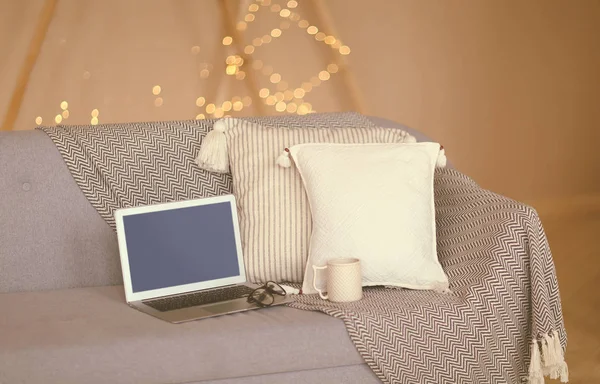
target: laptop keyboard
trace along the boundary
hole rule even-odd
[[[240,285],[236,286],[192,293],[184,295],[156,299],[145,301],[143,303],[159,311],[163,312],[202,305],[210,304],[230,300],[242,298],[250,294],[254,290],[244,285]]]

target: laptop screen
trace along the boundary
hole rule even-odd
[[[219,203],[128,215],[123,217],[123,223],[132,289],[134,293],[237,276],[240,274],[232,213],[231,202]]]

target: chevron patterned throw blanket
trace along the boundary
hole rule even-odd
[[[315,295],[300,295],[290,306],[301,309],[320,311],[343,320],[358,351],[377,376],[385,383],[543,383],[545,375],[567,382],[568,374],[563,355],[566,339],[555,269],[545,234],[536,212],[527,206],[483,189],[468,177],[453,169],[438,169],[436,173],[435,189],[438,255],[450,282],[451,293],[380,288],[365,288],[363,301],[339,304],[321,300]],[[202,138],[211,129],[213,120],[104,125],[41,127],[55,143],[82,192],[105,220],[114,227],[113,213],[116,208],[231,193],[231,176],[201,171],[194,163]],[[359,114],[341,113],[250,119],[266,126],[307,127],[369,125],[369,121]]]

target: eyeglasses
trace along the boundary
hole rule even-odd
[[[268,282],[252,291],[249,295],[247,299],[247,303],[253,303],[261,307],[267,307],[273,304],[275,300],[275,295],[282,296],[286,296],[286,291],[278,284],[269,280]]]

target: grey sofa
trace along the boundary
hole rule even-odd
[[[116,235],[98,214],[80,191],[51,140],[42,131],[0,132],[0,384],[43,383],[296,383],[374,383],[379,382],[355,349],[341,321],[323,314],[282,307],[254,311],[177,325],[170,324],[136,311],[125,304]],[[400,127],[390,121],[374,119],[379,125]],[[423,141],[423,135],[412,131]]]

